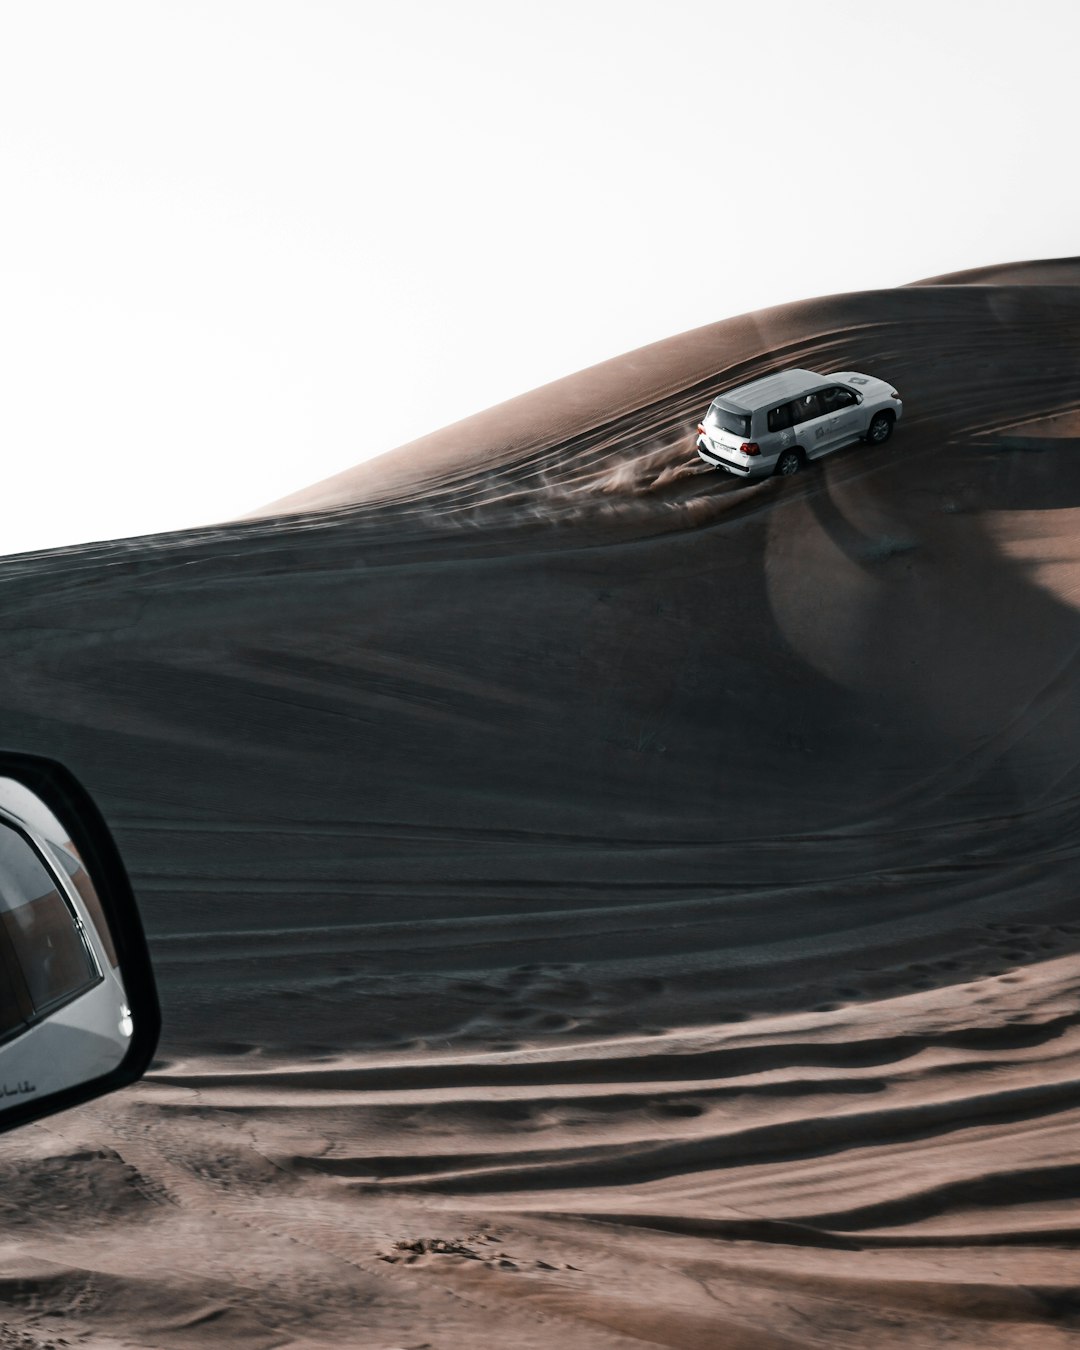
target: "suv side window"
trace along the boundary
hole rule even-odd
[[[785,404],[769,410],[767,420],[767,428],[770,433],[779,431],[789,428],[792,424],[792,404]]]
[[[852,391],[835,385],[821,392],[822,407],[824,412],[831,413],[854,405],[857,400]]]
[[[793,423],[797,425],[821,416],[823,412],[817,392],[803,395],[792,401],[791,406],[793,413]]]
[[[30,843],[11,827],[0,824],[0,986],[0,1038],[20,1033],[54,1008],[67,1003],[102,980],[76,915]]]

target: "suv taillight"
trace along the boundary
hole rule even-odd
[[[706,434],[704,425],[700,422],[697,427],[697,433],[700,435],[704,435]]]
[[[760,449],[757,443],[751,443],[743,443],[740,448],[741,452],[747,455],[751,456],[760,455]]]

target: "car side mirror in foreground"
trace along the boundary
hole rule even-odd
[[[54,762],[30,756],[0,753],[0,1132],[54,1113],[136,1081],[143,1074],[156,1048],[160,1026],[159,1007],[142,926],[122,861],[102,816],[87,793],[66,769]]]

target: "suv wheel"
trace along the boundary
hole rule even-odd
[[[778,459],[775,470],[776,474],[787,476],[798,472],[802,464],[802,455],[797,449],[790,449],[783,452]]]
[[[889,439],[893,428],[893,419],[890,413],[882,411],[874,416],[868,428],[865,438],[867,443],[880,445]]]

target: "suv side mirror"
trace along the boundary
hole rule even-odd
[[[152,1058],[160,1030],[160,1013],[145,937],[123,863],[99,810],[73,776],[58,763],[30,756],[0,753],[0,1132],[103,1095],[140,1078]]]

